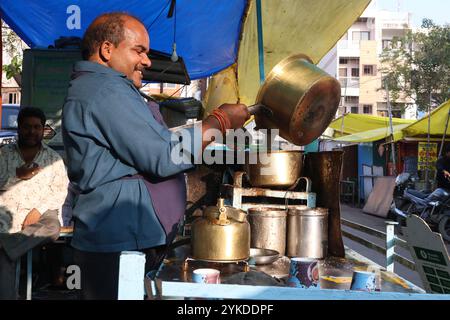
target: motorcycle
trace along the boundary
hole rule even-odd
[[[407,217],[412,214],[416,214],[429,224],[430,228],[437,230],[446,241],[450,241],[450,192],[444,189],[439,188],[430,193],[407,188],[403,191],[403,210],[397,207],[394,200],[391,210],[396,216],[397,223],[399,221],[398,230],[401,235],[401,228],[405,223]]]
[[[405,172],[398,175],[395,180],[395,186],[393,196],[393,202],[392,206],[398,208],[401,210],[408,208],[404,206],[409,204],[410,201],[404,197],[404,193],[405,189],[414,189],[414,184],[415,178],[409,173]],[[395,219],[395,212],[392,212]]]

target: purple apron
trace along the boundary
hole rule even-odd
[[[185,212],[186,204],[186,190],[185,177],[183,173],[179,173],[170,177],[163,178],[151,177],[147,175],[143,175],[137,174],[130,177],[125,177],[122,179],[143,179],[149,193],[156,214],[165,232],[168,239],[172,239],[176,234],[179,221]],[[162,125],[167,127],[159,110],[158,104],[152,101],[149,101],[148,106],[155,119]]]

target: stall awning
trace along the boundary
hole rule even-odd
[[[81,0],[48,0],[44,1],[16,0],[0,0],[0,9],[2,17],[11,28],[32,48],[50,46],[59,37],[82,36],[87,27],[98,14],[114,11],[126,11],[141,18],[149,31],[151,48],[171,54],[176,19],[176,32],[175,37],[178,55],[182,56],[191,79],[203,78],[216,74],[210,84],[208,97],[205,102],[206,107],[215,107],[223,103],[234,103],[239,101],[248,104],[253,104],[260,86],[259,69],[258,35],[255,0],[232,0],[222,1],[200,0],[176,0],[176,12],[172,18],[167,18],[172,0],[113,0],[103,1]],[[321,59],[337,42],[363,12],[371,0],[286,0],[280,1],[264,0],[261,4],[264,67],[266,75],[281,59],[295,53],[303,53],[311,57],[314,63],[318,63]]]
[[[394,118],[393,121],[393,140],[396,141],[404,139],[409,140],[415,137],[426,136],[428,131],[428,116],[425,116],[417,121]],[[380,120],[379,124],[383,123],[384,127],[375,129],[362,131],[342,136],[335,136],[333,140],[341,142],[353,143],[364,142],[371,142],[390,137],[389,118],[384,118],[387,119],[387,124]],[[430,136],[443,136],[448,115],[450,111],[450,99],[431,113],[430,128]],[[345,128],[344,133],[348,133],[352,130],[358,130],[367,127],[376,125],[376,120],[371,122],[372,116],[368,116],[352,114],[350,119],[344,119]],[[334,129],[340,131],[340,124],[342,119],[338,118],[329,125]],[[450,124],[446,134],[450,136]]]
[[[350,143],[371,142],[383,139],[390,136],[390,127],[389,126],[380,128],[359,132],[354,134],[346,135],[332,139],[335,141]],[[402,140],[403,134],[402,129],[406,128],[410,124],[396,124],[398,125],[393,125],[394,141]]]
[[[167,18],[172,0],[110,0],[106,1],[94,0],[44,0],[0,0],[0,8],[2,19],[32,48],[46,48],[60,37],[82,37],[86,29],[95,17],[103,13],[116,11],[127,12],[138,17],[143,21],[149,32],[151,48],[162,52],[171,53],[174,36],[178,55],[183,57],[186,66],[191,79],[204,78],[222,70],[236,62],[239,40],[242,28],[242,23],[247,1],[239,0],[216,1],[206,0],[176,0],[176,10],[171,18]]]
[[[342,135],[353,135],[357,133],[360,133],[374,130],[379,129],[379,130],[372,133],[377,136],[381,134],[387,128],[389,128],[389,117],[382,117],[363,114],[357,114],[349,113],[336,119],[330,123],[329,127],[334,130],[334,137],[338,137]],[[393,126],[403,125],[402,129],[403,128],[410,124],[415,122],[415,120],[410,120],[398,118],[393,118],[392,120]]]
[[[430,123],[430,135],[435,136],[442,136],[444,133],[447,117],[450,111],[450,99],[431,112],[431,116]],[[423,135],[427,135],[428,129],[428,117],[427,115],[402,130],[405,137],[411,137]],[[450,124],[447,130],[446,135],[450,135]]]

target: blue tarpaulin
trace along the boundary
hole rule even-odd
[[[176,12],[171,18],[167,18],[171,0],[33,0],[0,0],[0,7],[2,18],[31,48],[52,46],[55,40],[62,36],[75,36],[82,37],[85,30],[95,17],[102,13],[116,11],[123,11],[133,14],[141,19],[149,31],[151,48],[171,54],[175,28],[175,37],[178,55],[183,57],[191,79],[205,78],[227,67],[236,62],[239,38],[241,32],[243,15],[248,1],[240,0],[215,1],[211,0],[176,0]]]

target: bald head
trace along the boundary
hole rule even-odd
[[[125,38],[125,25],[140,25],[138,26],[145,29],[144,25],[138,18],[126,13],[118,12],[113,12],[100,15],[90,24],[85,33],[82,42],[82,56],[84,60],[89,60],[99,49],[102,43],[106,41],[111,42],[116,48]]]

